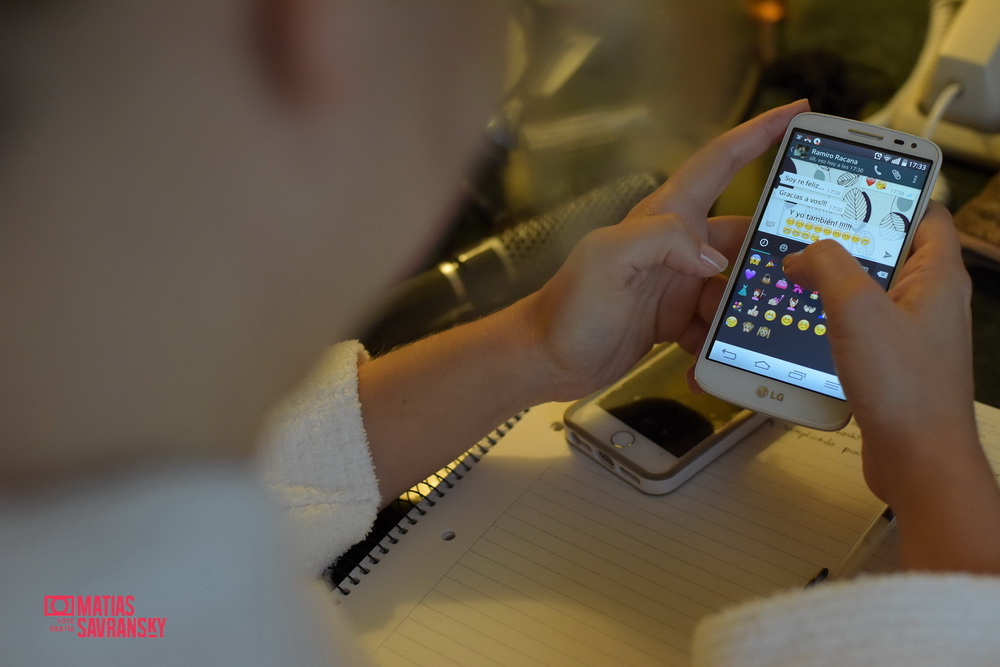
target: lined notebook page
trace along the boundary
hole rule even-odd
[[[859,439],[852,427],[836,434],[816,432],[769,421],[671,495],[644,496],[568,446],[562,432],[553,429],[566,406],[555,404],[535,408],[453,489],[420,519],[341,602],[376,663],[388,665],[527,665],[686,664],[691,633],[701,617],[737,602],[805,584],[820,567],[836,565],[881,506],[862,482]]]

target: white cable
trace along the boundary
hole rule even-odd
[[[929,19],[927,33],[923,47],[909,76],[889,101],[880,109],[864,120],[874,125],[891,126],[893,117],[898,107],[912,96],[910,91],[917,86],[924,86],[937,60],[940,44],[949,27],[962,0],[929,0]]]
[[[922,134],[925,139],[932,140],[938,124],[950,105],[962,92],[962,85],[955,80],[947,84],[938,95],[928,114]],[[940,172],[932,194],[933,199],[946,206],[950,204],[951,194],[951,188],[944,174]]]
[[[956,98],[962,94],[962,85],[956,81],[951,81],[942,89],[930,110],[924,128],[922,136],[928,140],[932,140],[938,124],[943,116],[947,109]]]

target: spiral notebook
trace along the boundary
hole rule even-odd
[[[863,484],[859,435],[853,425],[837,433],[815,432],[778,421],[767,422],[675,492],[657,497],[641,494],[568,446],[560,426],[565,403],[535,407],[515,423],[508,423],[457,464],[418,489],[411,508],[339,585],[338,601],[377,665],[528,665],[687,664],[690,638],[699,619],[727,606],[785,589],[800,588],[821,568],[837,564],[882,505]],[[1000,469],[1000,411],[977,404],[981,430],[994,466]],[[890,538],[868,566],[872,571],[893,569],[898,561],[898,541]]]

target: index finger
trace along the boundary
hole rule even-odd
[[[810,110],[807,100],[799,101],[767,111],[717,137],[683,163],[668,179],[665,184],[638,204],[633,212],[639,214],[658,214],[670,212],[686,217],[706,217],[710,208],[738,171],[763,153],[783,135],[790,121],[795,115]]]

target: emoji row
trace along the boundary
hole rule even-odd
[[[738,296],[750,296],[752,301],[760,301],[765,299],[767,292],[761,288],[754,288],[752,292],[748,292],[748,286],[744,285],[737,293]],[[779,306],[784,300],[787,294],[779,294],[770,298],[766,299],[767,303],[772,306]],[[787,310],[794,311],[800,302],[802,297],[793,297],[788,298]],[[804,311],[811,314],[817,310],[817,306],[807,302],[802,307]],[[738,300],[734,305],[741,304]]]
[[[800,225],[803,221],[798,219],[793,227],[790,223],[790,217],[781,231],[786,235],[812,241],[818,241],[823,236],[830,237],[866,246],[872,244],[872,237],[869,233],[858,234],[848,230],[841,230],[817,224],[807,223]],[[798,229],[804,225],[805,229]]]
[[[789,300],[786,310],[794,313],[799,300],[793,298]],[[801,309],[807,314],[814,314],[818,310],[816,306],[804,304]],[[759,314],[759,309],[757,304],[753,304],[751,308],[746,311],[748,315],[755,317]],[[735,301],[732,305],[733,310],[737,312],[743,312],[744,305],[742,301]],[[777,306],[781,304],[783,296],[779,296],[768,300],[768,305]],[[774,319],[774,310],[768,310],[765,314],[766,319]],[[826,319],[825,310],[820,311],[819,319]]]
[[[790,286],[785,278],[779,278],[773,285],[778,289],[786,289]],[[761,276],[760,284],[767,286],[772,284],[772,279],[770,273]],[[758,273],[751,269],[746,269],[743,274],[747,280],[752,280]],[[792,293],[804,294],[804,290],[800,285],[792,283]],[[810,299],[816,300],[820,297],[818,291],[813,291],[810,295]],[[740,295],[746,296],[745,291],[748,285],[742,285]]]
[[[801,331],[807,331],[812,327],[813,332],[818,336],[825,335],[827,328],[824,323],[819,323],[814,326],[807,319],[800,319],[795,326]],[[753,322],[749,321],[742,322],[741,328],[744,333],[752,333],[757,325]],[[763,337],[770,338],[771,328],[763,325],[757,328],[757,335]],[[726,326],[733,328],[740,324],[738,320],[735,316],[730,316],[725,321]],[[785,315],[778,321],[785,326],[790,326],[794,320],[790,315]],[[775,315],[773,311],[766,311],[765,318],[769,320],[773,320]],[[772,317],[767,317],[769,313]]]

